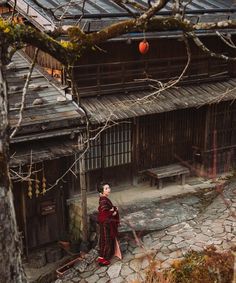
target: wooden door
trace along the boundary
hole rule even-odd
[[[35,183],[33,180],[32,185],[32,198],[30,199],[28,195],[28,183],[24,183],[25,213],[26,227],[25,231],[26,235],[27,245],[29,249],[37,247],[60,240],[65,236],[66,226],[65,213],[66,209],[64,188],[65,184],[61,182],[43,195],[40,193],[37,198],[35,188]],[[63,161],[59,159],[57,160],[47,161],[44,165],[44,172],[46,179],[47,189],[60,177],[63,172]],[[42,170],[38,172],[37,178],[40,182],[39,189],[42,193]],[[42,164],[38,164],[34,169],[39,170],[42,168]],[[36,176],[32,176],[33,179]]]

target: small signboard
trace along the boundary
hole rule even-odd
[[[40,214],[43,215],[55,214],[56,212],[56,202],[52,200],[47,200],[49,201],[45,201],[40,204]]]

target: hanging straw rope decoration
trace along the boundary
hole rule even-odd
[[[33,195],[32,192],[32,184],[31,175],[28,180],[28,196],[31,200]]]

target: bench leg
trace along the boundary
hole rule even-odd
[[[184,173],[182,176],[181,174],[181,184],[182,186],[185,185],[185,177],[186,177]]]
[[[162,179],[158,179],[160,180],[157,180],[157,189],[162,189],[163,185],[163,183]]]

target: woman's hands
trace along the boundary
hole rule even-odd
[[[115,216],[117,214],[118,208],[114,206],[114,208],[113,206],[110,210],[112,213],[113,211],[112,216]]]

